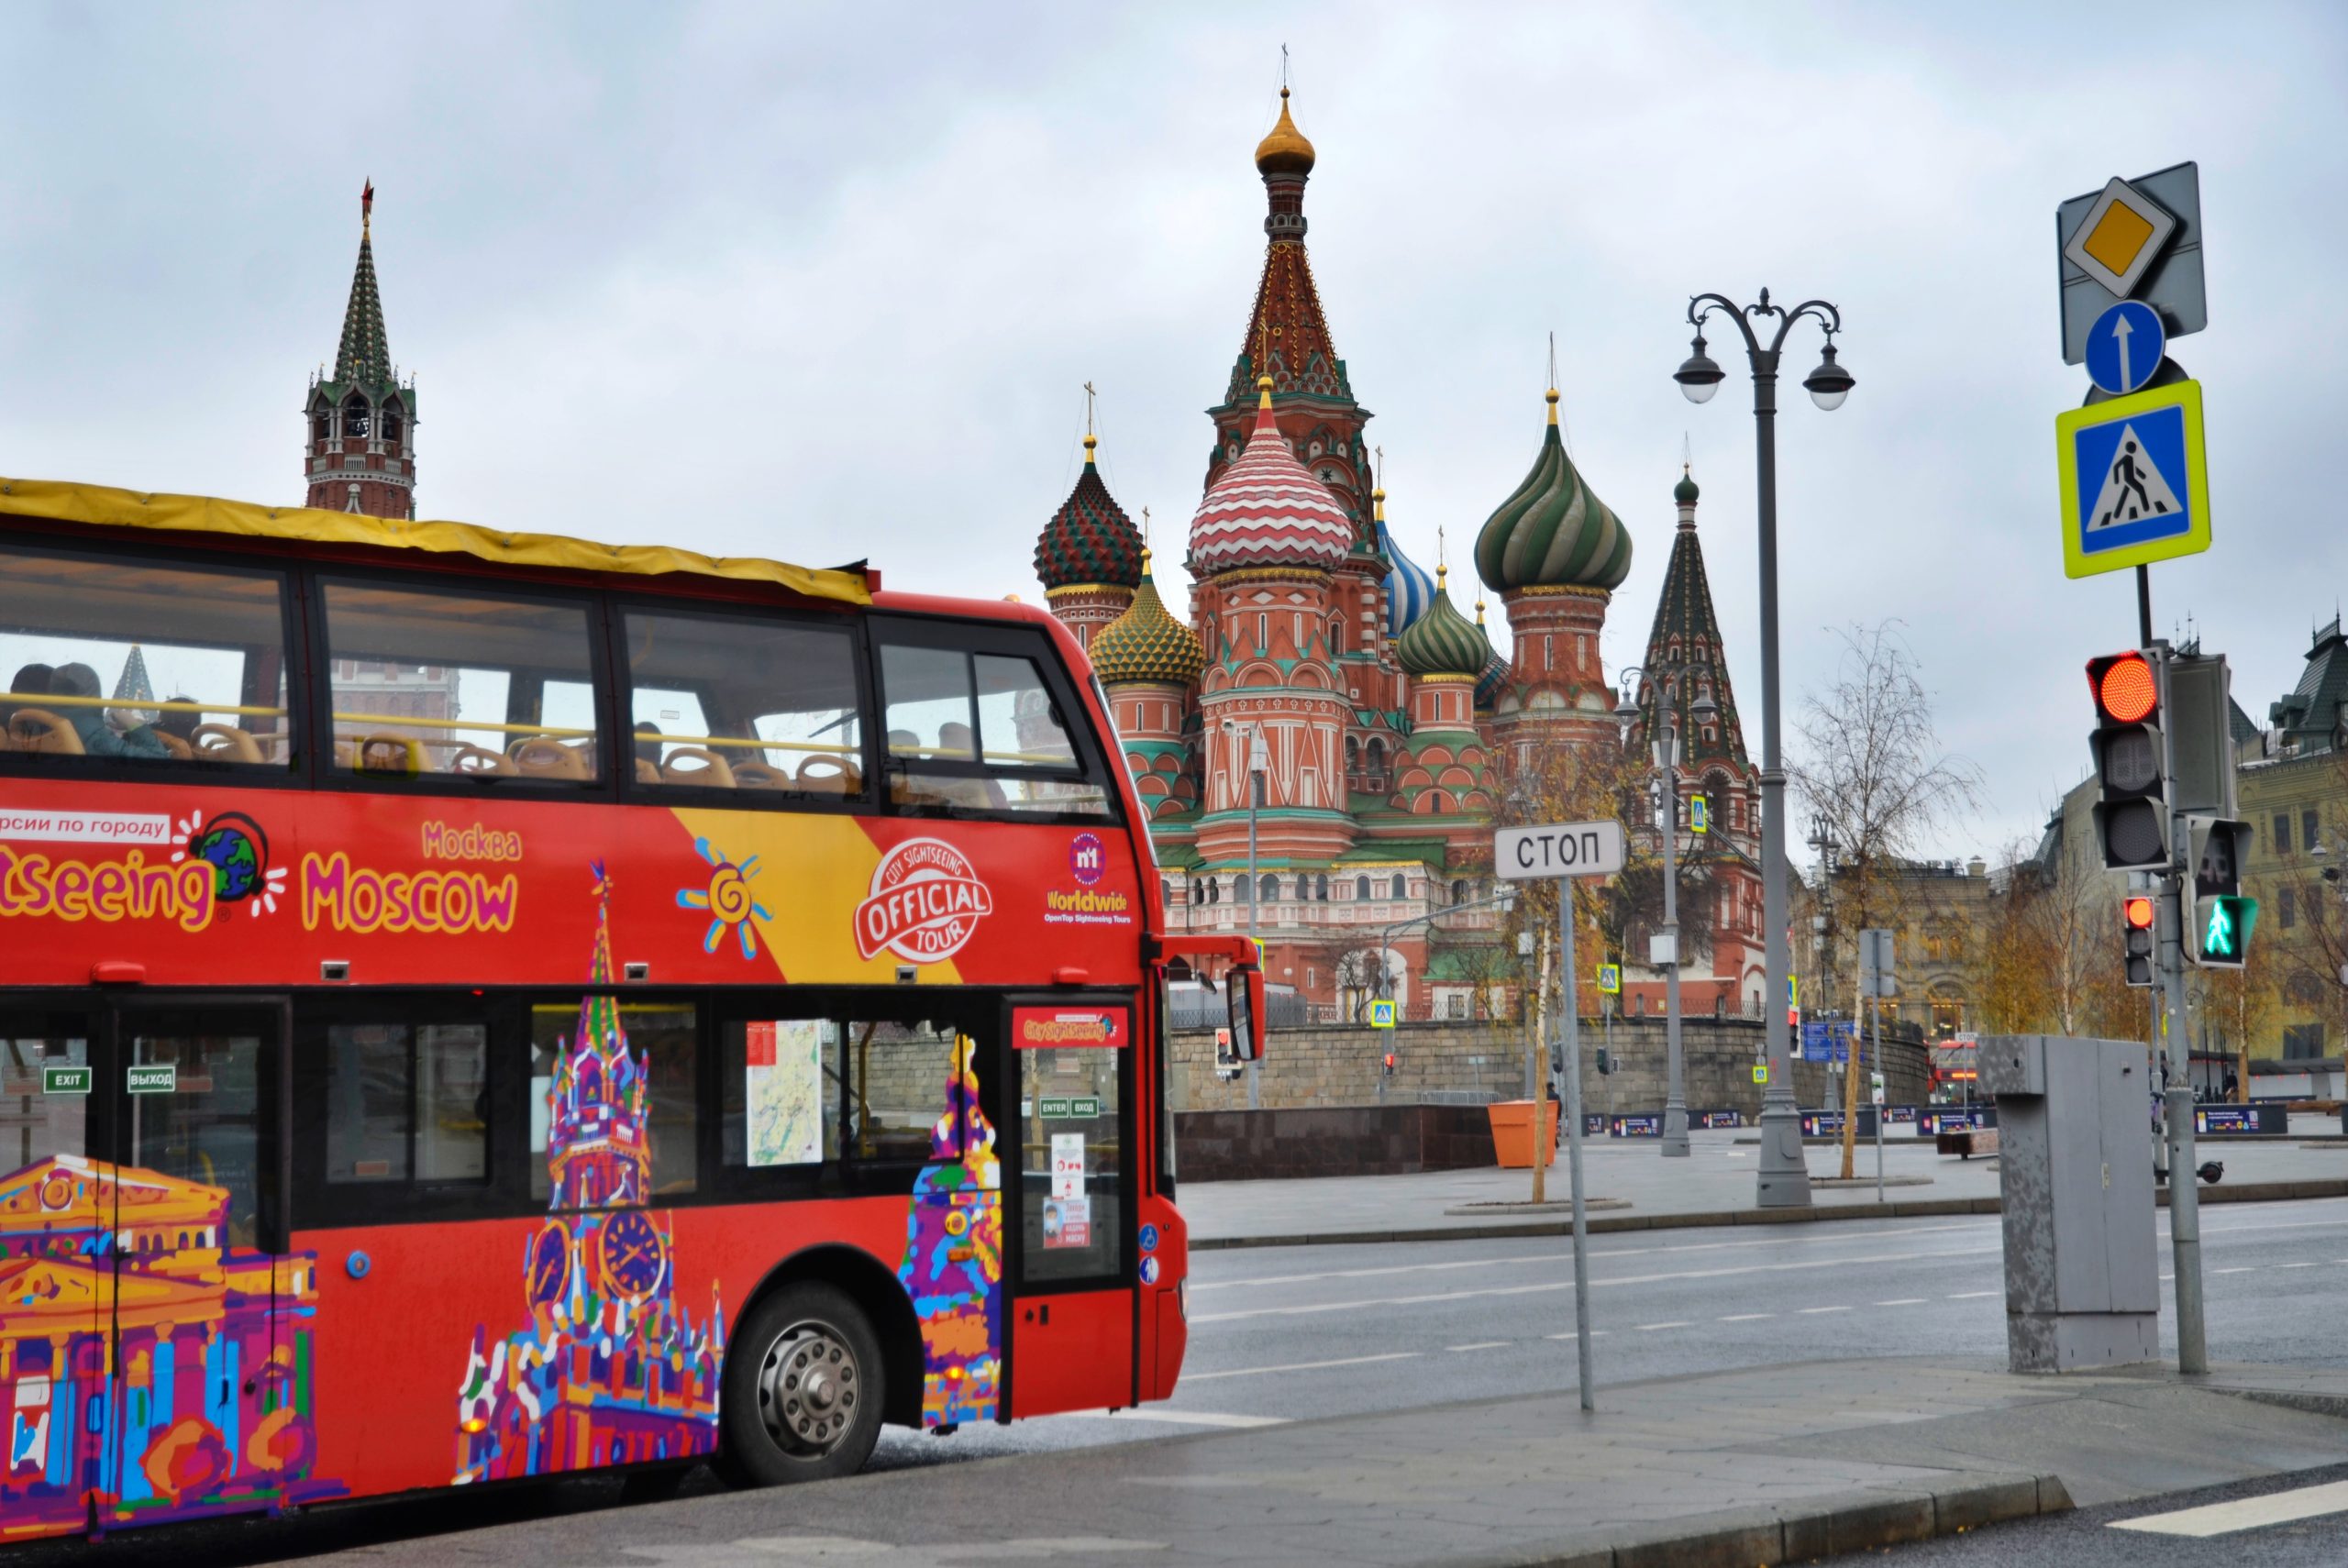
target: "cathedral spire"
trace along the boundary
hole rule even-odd
[[[306,506],[389,517],[414,518],[415,392],[413,379],[401,382],[392,364],[371,247],[372,179],[362,184],[360,241],[341,335],[331,372],[313,378],[305,414],[310,429],[305,456]]]
[[[1681,688],[1679,726],[1687,748],[1684,760],[1689,766],[1712,757],[1724,757],[1739,769],[1749,767],[1695,519],[1699,491],[1688,465],[1683,462],[1683,476],[1672,491],[1678,521],[1645,653],[1645,666],[1651,669],[1683,663],[1697,672]],[[1691,707],[1699,697],[1709,697],[1720,712],[1717,730],[1709,738],[1695,721]],[[1641,692],[1642,707],[1654,701],[1653,687]]]
[[[391,373],[385,326],[371,251],[371,211],[373,193],[371,179],[362,189],[362,236],[335,368],[335,381],[362,383],[388,382]]]

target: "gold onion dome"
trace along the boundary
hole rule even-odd
[[[1281,107],[1277,124],[1259,144],[1254,157],[1260,173],[1265,175],[1280,174],[1309,175],[1314,166],[1315,153],[1312,143],[1297,129],[1289,110],[1290,89],[1284,86],[1280,89]]]
[[[1557,415],[1558,392],[1548,389],[1548,424],[1535,464],[1517,489],[1491,515],[1479,535],[1474,556],[1480,580],[1496,591],[1538,587],[1580,586],[1611,591],[1626,579],[1632,560],[1632,541],[1619,516],[1591,493],[1563,447]]]
[[[1448,568],[1439,566],[1433,601],[1394,643],[1396,660],[1414,676],[1449,675],[1472,678],[1481,676],[1493,654],[1483,630],[1462,616],[1449,601],[1445,581]]]
[[[1150,551],[1143,551],[1140,583],[1127,610],[1095,634],[1089,647],[1095,671],[1105,687],[1148,682],[1187,686],[1199,679],[1205,661],[1204,650],[1195,632],[1169,615],[1155,588],[1150,570]]]

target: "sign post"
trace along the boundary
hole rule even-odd
[[[1495,836],[1495,872],[1502,880],[1559,880],[1559,930],[1565,993],[1560,1010],[1562,1017],[1565,1116],[1567,1126],[1579,1407],[1594,1411],[1582,1153],[1583,1123],[1578,1021],[1576,935],[1571,878],[1583,876],[1611,876],[1624,866],[1624,837],[1619,822],[1600,821],[1499,829]],[[1535,1130],[1543,1124],[1544,1105],[1535,1101]]]

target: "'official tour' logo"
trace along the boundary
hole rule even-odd
[[[979,920],[991,912],[991,894],[960,850],[935,838],[914,838],[897,845],[883,856],[872,875],[869,897],[858,905],[854,917],[859,954],[869,961],[886,950],[916,963],[941,963],[961,949],[975,932]]]

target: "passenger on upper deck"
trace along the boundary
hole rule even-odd
[[[131,721],[127,710],[75,705],[63,714],[80,737],[85,756],[167,757],[171,753],[161,739],[145,723]],[[98,676],[88,665],[76,662],[57,668],[52,676],[51,696],[94,699],[102,695]]]
[[[40,663],[30,663],[21,668],[12,679],[7,692],[17,697],[49,695],[52,690],[54,672],[51,666]]]

